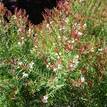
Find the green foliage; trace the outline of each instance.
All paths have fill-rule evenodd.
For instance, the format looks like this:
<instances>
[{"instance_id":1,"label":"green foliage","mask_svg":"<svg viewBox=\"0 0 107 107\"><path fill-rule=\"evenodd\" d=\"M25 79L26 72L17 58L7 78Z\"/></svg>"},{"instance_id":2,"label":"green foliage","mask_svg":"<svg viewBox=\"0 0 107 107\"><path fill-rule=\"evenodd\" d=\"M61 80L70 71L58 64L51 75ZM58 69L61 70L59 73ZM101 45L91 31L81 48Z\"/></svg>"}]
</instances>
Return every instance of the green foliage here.
<instances>
[{"instance_id":1,"label":"green foliage","mask_svg":"<svg viewBox=\"0 0 107 107\"><path fill-rule=\"evenodd\" d=\"M6 23L3 17L5 10L0 3L0 107L107 107L107 45L107 23L106 4L105 0L89 0L88 1L84 0L69 0L62 3L61 1L58 5L54 10L50 11L46 10L44 14L45 19L43 23L35 26L31 24L29 24L25 15L25 14L20 11L15 13L15 15L9 17L9 23Z\"/></svg>"}]
</instances>

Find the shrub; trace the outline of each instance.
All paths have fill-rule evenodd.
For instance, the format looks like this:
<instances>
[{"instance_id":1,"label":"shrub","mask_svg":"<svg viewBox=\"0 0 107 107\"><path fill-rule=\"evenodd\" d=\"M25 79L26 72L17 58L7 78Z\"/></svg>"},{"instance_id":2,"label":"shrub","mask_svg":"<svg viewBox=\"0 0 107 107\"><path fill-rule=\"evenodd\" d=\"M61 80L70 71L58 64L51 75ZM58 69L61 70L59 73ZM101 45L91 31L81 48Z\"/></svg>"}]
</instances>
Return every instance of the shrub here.
<instances>
[{"instance_id":1,"label":"shrub","mask_svg":"<svg viewBox=\"0 0 107 107\"><path fill-rule=\"evenodd\" d=\"M4 22L3 14L5 10L2 4L0 4L0 62L0 106L3 107L65 107L107 107L107 72L106 74L107 68L107 32L106 5L106 1L100 0L99 1L95 0L84 1L78 0L68 0L64 2L59 2L58 7L51 11L48 10L47 9L43 15L45 20L42 24L35 26L27 22L27 18L22 11L17 12L9 18L10 22L8 23Z\"/></svg>"}]
</instances>

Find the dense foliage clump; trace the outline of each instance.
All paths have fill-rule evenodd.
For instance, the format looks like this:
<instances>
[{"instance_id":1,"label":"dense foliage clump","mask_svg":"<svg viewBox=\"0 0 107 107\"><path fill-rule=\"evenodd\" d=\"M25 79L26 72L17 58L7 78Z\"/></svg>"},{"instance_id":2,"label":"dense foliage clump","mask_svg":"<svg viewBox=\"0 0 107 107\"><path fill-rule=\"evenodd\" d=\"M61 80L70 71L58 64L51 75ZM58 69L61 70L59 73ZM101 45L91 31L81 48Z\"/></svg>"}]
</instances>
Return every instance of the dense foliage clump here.
<instances>
[{"instance_id":1,"label":"dense foliage clump","mask_svg":"<svg viewBox=\"0 0 107 107\"><path fill-rule=\"evenodd\" d=\"M57 6L57 7L52 10L48 10L46 9L43 15L44 19L43 23L36 26L28 22L26 15L22 10L18 11L15 11L15 14L11 16L8 16L9 22L8 24L4 19L4 15L6 11L2 3L0 6L0 107L107 107L107 13L106 5L107 3L105 0L69 0L65 1L60 1Z\"/></svg>"}]
</instances>

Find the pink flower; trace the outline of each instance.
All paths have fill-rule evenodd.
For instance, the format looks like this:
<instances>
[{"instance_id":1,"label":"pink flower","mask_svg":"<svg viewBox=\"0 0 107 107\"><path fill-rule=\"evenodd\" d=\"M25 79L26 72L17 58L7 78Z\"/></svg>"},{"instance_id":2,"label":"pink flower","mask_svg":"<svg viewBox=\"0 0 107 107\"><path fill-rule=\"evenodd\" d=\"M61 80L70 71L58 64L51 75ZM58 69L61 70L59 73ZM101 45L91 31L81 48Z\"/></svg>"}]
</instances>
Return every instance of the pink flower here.
<instances>
[{"instance_id":1,"label":"pink flower","mask_svg":"<svg viewBox=\"0 0 107 107\"><path fill-rule=\"evenodd\" d=\"M48 103L48 95L44 95L46 96L43 96L42 101L44 103Z\"/></svg>"}]
</instances>

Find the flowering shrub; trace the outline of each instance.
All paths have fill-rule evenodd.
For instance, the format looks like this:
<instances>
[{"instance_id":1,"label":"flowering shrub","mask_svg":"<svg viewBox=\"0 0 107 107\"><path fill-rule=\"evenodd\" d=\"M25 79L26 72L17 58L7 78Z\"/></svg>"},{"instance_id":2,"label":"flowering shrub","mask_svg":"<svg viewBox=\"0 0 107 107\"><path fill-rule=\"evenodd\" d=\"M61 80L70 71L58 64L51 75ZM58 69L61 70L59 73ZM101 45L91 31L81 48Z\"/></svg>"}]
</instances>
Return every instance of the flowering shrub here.
<instances>
[{"instance_id":1,"label":"flowering shrub","mask_svg":"<svg viewBox=\"0 0 107 107\"><path fill-rule=\"evenodd\" d=\"M96 0L88 0L90 1L82 0L68 0L59 2L57 8L50 11L46 9L43 15L45 19L43 23L39 25L34 26L33 24L29 23L25 12L20 11L16 11L14 15L9 17L9 23L6 23L3 17L4 12L5 14L5 9L1 3L0 6L0 107L62 107L107 107L107 72L107 36L107 16L106 1L100 0L96 2Z\"/></svg>"}]
</instances>

